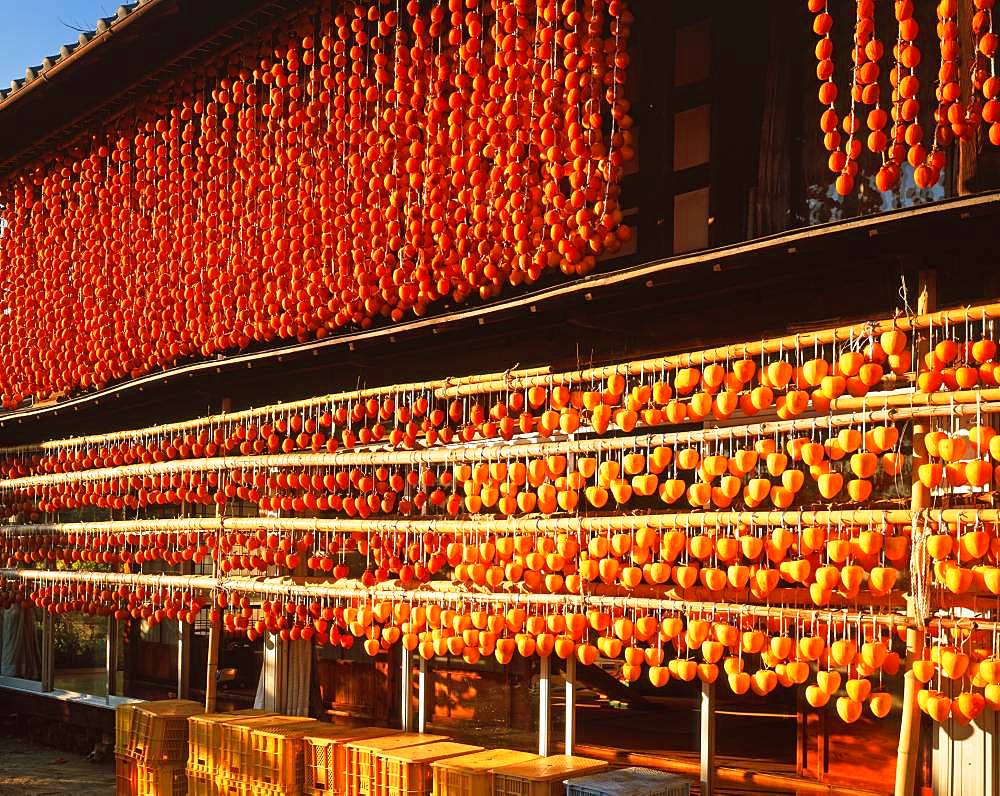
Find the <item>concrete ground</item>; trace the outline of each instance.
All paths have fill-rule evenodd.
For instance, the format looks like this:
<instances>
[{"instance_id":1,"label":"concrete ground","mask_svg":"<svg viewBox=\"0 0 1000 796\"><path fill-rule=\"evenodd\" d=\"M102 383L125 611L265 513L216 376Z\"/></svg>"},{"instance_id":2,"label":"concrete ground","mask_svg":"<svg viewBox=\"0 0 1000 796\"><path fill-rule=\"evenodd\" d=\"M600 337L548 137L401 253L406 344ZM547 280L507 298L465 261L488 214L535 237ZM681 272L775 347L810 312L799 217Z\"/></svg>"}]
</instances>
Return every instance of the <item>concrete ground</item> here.
<instances>
[{"instance_id":1,"label":"concrete ground","mask_svg":"<svg viewBox=\"0 0 1000 796\"><path fill-rule=\"evenodd\" d=\"M17 794L24 796L48 796L56 794L74 794L78 796L107 796L115 793L115 771L113 755L109 762L95 764L80 756L41 746L34 745L21 739L0 735L0 795Z\"/></svg>"}]
</instances>

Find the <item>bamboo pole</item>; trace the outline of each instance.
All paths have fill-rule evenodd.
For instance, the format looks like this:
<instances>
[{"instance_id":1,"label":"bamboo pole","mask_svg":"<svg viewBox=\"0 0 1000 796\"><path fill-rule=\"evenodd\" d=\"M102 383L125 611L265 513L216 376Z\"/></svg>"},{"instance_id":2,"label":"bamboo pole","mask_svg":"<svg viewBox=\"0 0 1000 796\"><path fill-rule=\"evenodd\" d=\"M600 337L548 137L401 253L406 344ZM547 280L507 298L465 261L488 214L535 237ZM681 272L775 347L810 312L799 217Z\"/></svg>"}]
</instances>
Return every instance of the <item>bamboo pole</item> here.
<instances>
[{"instance_id":1,"label":"bamboo pole","mask_svg":"<svg viewBox=\"0 0 1000 796\"><path fill-rule=\"evenodd\" d=\"M615 375L632 375L760 356L766 353L789 352L810 347L866 338L894 329L909 331L943 325L946 320L952 324L1000 317L1000 302L985 305L917 315L911 318L903 317L862 323L735 345L717 347L693 352L639 360L618 364L547 375L521 375L515 371L501 381L479 381L474 384L460 384L440 389L437 394L441 397L450 398L506 389L521 389L537 386L572 385L600 381Z\"/></svg>"},{"instance_id":2,"label":"bamboo pole","mask_svg":"<svg viewBox=\"0 0 1000 796\"><path fill-rule=\"evenodd\" d=\"M959 323L1000 317L1000 302L975 307L961 308L948 311L862 323L771 339L619 364L553 374L548 367L541 367L377 387L335 393L255 408L144 428L24 445L0 448L0 455L136 439L149 435L172 433L290 413L302 409L327 406L340 402L412 392L431 392L440 399L535 386L571 385L605 378L615 374L629 375L705 364L782 351L867 337L895 328L904 331L951 323Z\"/></svg>"},{"instance_id":3,"label":"bamboo pole","mask_svg":"<svg viewBox=\"0 0 1000 796\"><path fill-rule=\"evenodd\" d=\"M903 407L856 413L682 432L634 435L604 439L596 438L539 443L513 443L473 444L413 451L384 450L363 452L342 449L332 453L302 453L189 459L32 476L0 480L0 490L173 473L272 468L444 464L486 460L495 461L576 453L580 454L651 448L656 446L715 442L752 436L758 437L824 428L835 428L870 423L882 423L921 417L962 416L967 414L1000 412L1000 401L972 405Z\"/></svg>"},{"instance_id":4,"label":"bamboo pole","mask_svg":"<svg viewBox=\"0 0 1000 796\"><path fill-rule=\"evenodd\" d=\"M632 531L647 527L660 529L719 528L739 526L768 527L807 525L835 525L858 526L911 524L915 517L920 524L968 524L1000 522L1000 509L959 508L934 510L892 509L832 509L773 511L725 511L627 514L559 517L532 515L499 519L481 515L459 520L440 518L377 518L229 517L217 519L204 517L9 525L0 527L0 536L47 535L157 534L162 533L266 530L335 533L429 533L457 535L527 533L599 533L615 531Z\"/></svg>"},{"instance_id":5,"label":"bamboo pole","mask_svg":"<svg viewBox=\"0 0 1000 796\"><path fill-rule=\"evenodd\" d=\"M344 391L287 402L283 402L234 412L223 411L214 415L148 427L48 441L42 443L0 447L0 455L58 449L68 447L128 440L136 440L153 435L176 433L264 418L279 417L299 410L334 406L339 403L391 396L395 397L405 393L420 393L429 394L449 386L455 381L451 378L430 381L406 383ZM505 378L509 371L462 377L462 381L472 384L482 381L492 381ZM520 374L545 375L551 371L549 365L516 371Z\"/></svg>"},{"instance_id":6,"label":"bamboo pole","mask_svg":"<svg viewBox=\"0 0 1000 796\"><path fill-rule=\"evenodd\" d=\"M64 582L89 583L104 587L123 585L212 593L222 591L269 597L341 600L369 604L377 602L457 604L461 602L490 607L513 605L528 608L586 611L589 607L612 611L621 609L769 618L785 617L806 621L828 619L848 623L862 621L897 627L908 622L904 613L871 613L880 601L890 610L903 610L903 600L897 595L868 601L862 609L855 608L856 598L843 606L818 607L810 604L806 589L779 589L771 594L775 604L744 602L720 603L705 590L696 592L706 598L695 599L675 593L675 597L638 597L625 589L612 587L585 594L564 594L532 593L524 591L474 591L464 587L441 588L447 585L439 582L429 587L406 588L386 585L368 588L359 582L331 582L315 578L231 577L194 576L39 570L0 570L0 578L17 579L27 582L51 583ZM936 619L943 627L966 626L969 620ZM987 627L981 620L975 620L975 627ZM790 607L795 601L807 607Z\"/></svg>"}]
</instances>

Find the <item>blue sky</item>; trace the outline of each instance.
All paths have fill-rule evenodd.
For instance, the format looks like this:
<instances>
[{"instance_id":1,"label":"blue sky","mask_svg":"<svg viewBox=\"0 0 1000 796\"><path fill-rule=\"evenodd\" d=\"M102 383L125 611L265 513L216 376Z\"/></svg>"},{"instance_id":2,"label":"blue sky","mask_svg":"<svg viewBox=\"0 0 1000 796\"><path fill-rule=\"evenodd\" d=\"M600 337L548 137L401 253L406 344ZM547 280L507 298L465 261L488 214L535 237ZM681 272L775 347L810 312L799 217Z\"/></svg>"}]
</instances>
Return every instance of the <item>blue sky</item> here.
<instances>
[{"instance_id":1,"label":"blue sky","mask_svg":"<svg viewBox=\"0 0 1000 796\"><path fill-rule=\"evenodd\" d=\"M113 0L0 0L0 85L7 87L13 78L24 78L25 67L39 64L44 56L57 53L61 45L75 41L79 34L74 28L84 28L92 30L98 17L113 15L122 1Z\"/></svg>"}]
</instances>

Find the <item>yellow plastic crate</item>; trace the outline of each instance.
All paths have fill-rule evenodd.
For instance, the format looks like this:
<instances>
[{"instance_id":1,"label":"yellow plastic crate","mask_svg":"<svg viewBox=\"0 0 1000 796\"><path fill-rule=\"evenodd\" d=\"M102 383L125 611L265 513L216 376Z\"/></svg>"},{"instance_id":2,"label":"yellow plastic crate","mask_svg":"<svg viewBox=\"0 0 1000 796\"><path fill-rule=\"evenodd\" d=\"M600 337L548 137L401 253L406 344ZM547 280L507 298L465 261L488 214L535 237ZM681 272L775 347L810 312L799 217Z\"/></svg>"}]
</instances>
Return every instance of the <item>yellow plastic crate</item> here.
<instances>
[{"instance_id":1,"label":"yellow plastic crate","mask_svg":"<svg viewBox=\"0 0 1000 796\"><path fill-rule=\"evenodd\" d=\"M420 734L416 733L399 733L393 736L356 741L347 744L345 772L345 796L374 796L375 785L378 780L377 757L380 752L441 741L450 740L445 736Z\"/></svg>"},{"instance_id":2,"label":"yellow plastic crate","mask_svg":"<svg viewBox=\"0 0 1000 796\"><path fill-rule=\"evenodd\" d=\"M493 769L530 761L540 758L536 754L506 749L493 749L438 761L432 764L433 780L433 796L493 796Z\"/></svg>"},{"instance_id":3,"label":"yellow plastic crate","mask_svg":"<svg viewBox=\"0 0 1000 796\"><path fill-rule=\"evenodd\" d=\"M253 717L275 716L273 712L249 709L226 713L215 713L190 716L188 722L189 735L188 768L193 771L215 776L217 770L221 764L222 737L222 726L230 722Z\"/></svg>"},{"instance_id":4,"label":"yellow plastic crate","mask_svg":"<svg viewBox=\"0 0 1000 796\"><path fill-rule=\"evenodd\" d=\"M249 780L252 776L251 749L251 735L254 729L300 723L304 720L300 717L292 717L270 715L245 718L230 722L221 725L221 753L216 768L218 774L224 777Z\"/></svg>"},{"instance_id":5,"label":"yellow plastic crate","mask_svg":"<svg viewBox=\"0 0 1000 796\"><path fill-rule=\"evenodd\" d=\"M570 777L602 771L609 767L607 762L588 758L564 755L556 755L494 769L494 796L564 796L565 792L564 780Z\"/></svg>"},{"instance_id":6,"label":"yellow plastic crate","mask_svg":"<svg viewBox=\"0 0 1000 796\"><path fill-rule=\"evenodd\" d=\"M187 792L187 782L185 770L182 766L165 765L151 766L143 765L131 757L123 755L116 755L116 796L184 796Z\"/></svg>"},{"instance_id":7,"label":"yellow plastic crate","mask_svg":"<svg viewBox=\"0 0 1000 796\"><path fill-rule=\"evenodd\" d=\"M184 764L188 754L188 718L205 712L202 704L186 700L165 700L167 701L140 703L133 712L131 739L127 752L145 765L170 764L180 766Z\"/></svg>"},{"instance_id":8,"label":"yellow plastic crate","mask_svg":"<svg viewBox=\"0 0 1000 796\"><path fill-rule=\"evenodd\" d=\"M297 722L253 728L250 739L251 754L250 777L257 784L301 791L304 781L304 735L320 724L315 719L301 719Z\"/></svg>"},{"instance_id":9,"label":"yellow plastic crate","mask_svg":"<svg viewBox=\"0 0 1000 796\"><path fill-rule=\"evenodd\" d=\"M433 782L431 765L436 761L482 751L484 747L445 741L392 750L379 754L379 773L374 796L430 796Z\"/></svg>"},{"instance_id":10,"label":"yellow plastic crate","mask_svg":"<svg viewBox=\"0 0 1000 796\"><path fill-rule=\"evenodd\" d=\"M187 779L187 790L188 796L216 796L218 791L215 780L215 777L211 774L189 768L185 771Z\"/></svg>"},{"instance_id":11,"label":"yellow plastic crate","mask_svg":"<svg viewBox=\"0 0 1000 796\"><path fill-rule=\"evenodd\" d=\"M353 741L397 735L400 731L386 728L372 727L347 728L329 724L322 724L317 728L308 732L304 739L304 768L305 772L304 789L310 796L331 796L345 793L346 761L347 755L346 744Z\"/></svg>"},{"instance_id":12,"label":"yellow plastic crate","mask_svg":"<svg viewBox=\"0 0 1000 796\"><path fill-rule=\"evenodd\" d=\"M117 706L115 713L115 753L126 755L130 753L135 712L140 703L126 703Z\"/></svg>"}]
</instances>

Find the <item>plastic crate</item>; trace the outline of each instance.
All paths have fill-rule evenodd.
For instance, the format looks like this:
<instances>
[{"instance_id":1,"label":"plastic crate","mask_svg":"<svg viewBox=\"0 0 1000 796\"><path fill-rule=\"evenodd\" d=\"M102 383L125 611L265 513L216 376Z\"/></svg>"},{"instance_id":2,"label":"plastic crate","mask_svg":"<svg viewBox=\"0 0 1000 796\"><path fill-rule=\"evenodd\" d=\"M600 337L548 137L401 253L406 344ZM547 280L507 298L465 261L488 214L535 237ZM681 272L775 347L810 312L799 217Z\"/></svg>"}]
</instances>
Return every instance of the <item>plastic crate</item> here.
<instances>
[{"instance_id":1,"label":"plastic crate","mask_svg":"<svg viewBox=\"0 0 1000 796\"><path fill-rule=\"evenodd\" d=\"M135 711L141 703L134 702L118 705L115 712L115 754L129 754L132 744Z\"/></svg>"},{"instance_id":2,"label":"plastic crate","mask_svg":"<svg viewBox=\"0 0 1000 796\"><path fill-rule=\"evenodd\" d=\"M640 767L633 767L566 779L566 796L690 796L690 781L682 776Z\"/></svg>"},{"instance_id":3,"label":"plastic crate","mask_svg":"<svg viewBox=\"0 0 1000 796\"><path fill-rule=\"evenodd\" d=\"M224 777L249 780L252 775L251 746L251 734L255 728L273 727L303 722L302 718L271 715L244 718L220 725L221 737L221 749L216 767L217 774Z\"/></svg>"},{"instance_id":4,"label":"plastic crate","mask_svg":"<svg viewBox=\"0 0 1000 796\"><path fill-rule=\"evenodd\" d=\"M137 764L135 760L126 755L116 754L115 759L116 764L115 771L115 790L116 796L133 796L137 791Z\"/></svg>"},{"instance_id":5,"label":"plastic crate","mask_svg":"<svg viewBox=\"0 0 1000 796\"><path fill-rule=\"evenodd\" d=\"M251 755L250 778L257 784L301 791L304 781L304 759L303 754L305 733L315 728L320 723L313 719L300 719L300 722L253 728L250 739Z\"/></svg>"},{"instance_id":6,"label":"plastic crate","mask_svg":"<svg viewBox=\"0 0 1000 796\"><path fill-rule=\"evenodd\" d=\"M378 777L375 790L375 796L430 796L433 784L432 764L437 761L484 750L481 746L463 744L450 741L444 741L387 751L378 755Z\"/></svg>"},{"instance_id":7,"label":"plastic crate","mask_svg":"<svg viewBox=\"0 0 1000 796\"><path fill-rule=\"evenodd\" d=\"M170 766L166 765L152 766L143 765L131 757L123 755L116 755L116 782L115 791L117 796L184 796L187 792L187 781L185 769L180 766Z\"/></svg>"},{"instance_id":8,"label":"plastic crate","mask_svg":"<svg viewBox=\"0 0 1000 796\"><path fill-rule=\"evenodd\" d=\"M565 792L564 779L605 770L609 765L604 761L574 756L558 755L494 769L494 796L562 796Z\"/></svg>"},{"instance_id":9,"label":"plastic crate","mask_svg":"<svg viewBox=\"0 0 1000 796\"><path fill-rule=\"evenodd\" d=\"M185 770L187 781L187 790L188 796L216 796L218 791L215 780L215 777L211 774L189 768Z\"/></svg>"},{"instance_id":10,"label":"plastic crate","mask_svg":"<svg viewBox=\"0 0 1000 796\"><path fill-rule=\"evenodd\" d=\"M184 766L168 765L147 766L140 763L136 766L137 778L137 796L184 796L187 792L187 780Z\"/></svg>"},{"instance_id":11,"label":"plastic crate","mask_svg":"<svg viewBox=\"0 0 1000 796\"><path fill-rule=\"evenodd\" d=\"M188 754L188 719L191 715L204 714L204 708L201 704L184 700L169 700L162 702L142 703L133 711L131 741L128 753L146 765L155 765L164 763L180 765L185 762Z\"/></svg>"},{"instance_id":12,"label":"plastic crate","mask_svg":"<svg viewBox=\"0 0 1000 796\"><path fill-rule=\"evenodd\" d=\"M438 761L432 764L433 782L433 796L493 796L493 768L531 761L539 758L536 754L505 749L493 749Z\"/></svg>"},{"instance_id":13,"label":"plastic crate","mask_svg":"<svg viewBox=\"0 0 1000 796\"><path fill-rule=\"evenodd\" d=\"M399 731L385 728L371 727L348 728L329 724L323 724L307 733L304 739L304 791L311 796L331 796L345 792L346 760L347 755L346 744L352 741L396 735Z\"/></svg>"},{"instance_id":14,"label":"plastic crate","mask_svg":"<svg viewBox=\"0 0 1000 796\"><path fill-rule=\"evenodd\" d=\"M225 713L216 713L195 715L188 718L189 741L188 760L187 764L189 770L215 776L217 769L221 766L222 726L233 721L254 717L275 716L273 712L252 709Z\"/></svg>"},{"instance_id":15,"label":"plastic crate","mask_svg":"<svg viewBox=\"0 0 1000 796\"><path fill-rule=\"evenodd\" d=\"M400 733L386 737L375 738L351 742L346 746L345 785L345 796L375 796L375 786L378 780L377 756L380 752L441 741L449 740L446 736L430 735L414 733Z\"/></svg>"}]
</instances>

